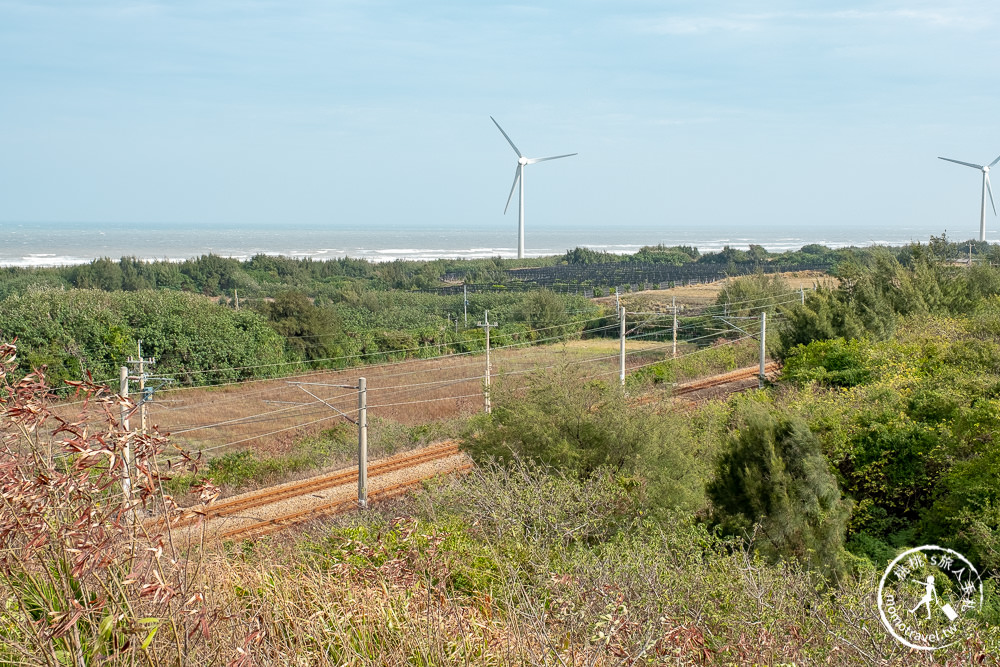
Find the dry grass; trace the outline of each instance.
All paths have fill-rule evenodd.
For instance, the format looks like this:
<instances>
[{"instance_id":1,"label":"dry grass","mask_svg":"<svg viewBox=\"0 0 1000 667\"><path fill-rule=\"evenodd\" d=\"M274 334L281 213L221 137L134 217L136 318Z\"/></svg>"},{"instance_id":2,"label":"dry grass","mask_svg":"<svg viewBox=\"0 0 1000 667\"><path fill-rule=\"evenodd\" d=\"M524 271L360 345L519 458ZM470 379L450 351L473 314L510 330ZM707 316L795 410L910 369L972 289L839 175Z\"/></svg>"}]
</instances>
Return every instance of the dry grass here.
<instances>
[{"instance_id":1,"label":"dry grass","mask_svg":"<svg viewBox=\"0 0 1000 667\"><path fill-rule=\"evenodd\" d=\"M622 294L621 299L627 308L634 310L667 311L674 298L677 302L677 306L690 308L707 306L715 303L719 293L729 281L739 277L709 283L702 283L691 285L684 285L669 289L647 290ZM823 285L828 284L836 286L837 279L821 271L800 271L777 274L788 284L790 290L809 289L818 284ZM614 307L615 296L596 299L594 301Z\"/></svg>"}]
</instances>

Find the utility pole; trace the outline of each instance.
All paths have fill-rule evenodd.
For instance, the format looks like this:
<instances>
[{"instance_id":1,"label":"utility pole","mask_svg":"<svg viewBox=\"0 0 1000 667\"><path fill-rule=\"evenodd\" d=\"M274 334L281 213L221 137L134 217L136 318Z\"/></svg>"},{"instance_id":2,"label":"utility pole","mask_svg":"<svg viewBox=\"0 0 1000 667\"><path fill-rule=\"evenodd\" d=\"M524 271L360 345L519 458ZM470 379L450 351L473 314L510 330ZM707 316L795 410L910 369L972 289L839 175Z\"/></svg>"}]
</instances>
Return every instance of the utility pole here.
<instances>
[{"instance_id":1,"label":"utility pole","mask_svg":"<svg viewBox=\"0 0 1000 667\"><path fill-rule=\"evenodd\" d=\"M124 441L123 455L124 461L124 475L122 481L122 486L126 504L128 506L131 502L131 449L128 434L130 430L129 423L129 411L125 401L128 397L128 370L125 365L120 368L120 396L122 400L120 415L121 427L124 433L123 437Z\"/></svg>"},{"instance_id":2,"label":"utility pole","mask_svg":"<svg viewBox=\"0 0 1000 667\"><path fill-rule=\"evenodd\" d=\"M234 289L235 304L235 308L238 312L239 310L239 304L238 289Z\"/></svg>"},{"instance_id":3,"label":"utility pole","mask_svg":"<svg viewBox=\"0 0 1000 667\"><path fill-rule=\"evenodd\" d=\"M358 399L359 415L358 421L359 431L359 460L358 483L358 506L363 509L367 507L367 419L366 378L360 377L358 385L359 395Z\"/></svg>"},{"instance_id":4,"label":"utility pole","mask_svg":"<svg viewBox=\"0 0 1000 667\"><path fill-rule=\"evenodd\" d=\"M490 396L491 374L490 349L490 329L497 324L490 324L488 318L488 310L486 310L484 316L484 321L477 324L485 329L486 354L486 366L484 388L485 412L491 414L491 403Z\"/></svg>"},{"instance_id":5,"label":"utility pole","mask_svg":"<svg viewBox=\"0 0 1000 667\"><path fill-rule=\"evenodd\" d=\"M464 327L468 329L467 305L468 307L467 286L463 280L463 298L464 320Z\"/></svg>"},{"instance_id":6,"label":"utility pole","mask_svg":"<svg viewBox=\"0 0 1000 667\"><path fill-rule=\"evenodd\" d=\"M145 383L147 377L145 371L145 364L155 365L155 357L147 358L142 357L141 339L137 343L138 359L129 358L127 363L137 365L137 375L133 378L138 380L140 398L139 402L140 424L140 433L145 433L147 428L146 409L147 396Z\"/></svg>"},{"instance_id":7,"label":"utility pole","mask_svg":"<svg viewBox=\"0 0 1000 667\"><path fill-rule=\"evenodd\" d=\"M625 308L620 306L618 310L620 319L620 352L619 356L620 360L620 383L623 388L625 384L625 329L626 325Z\"/></svg>"},{"instance_id":8,"label":"utility pole","mask_svg":"<svg viewBox=\"0 0 1000 667\"><path fill-rule=\"evenodd\" d=\"M675 295L672 299L672 305L673 319L672 332L673 336L672 343L672 358L677 358L677 335L678 331L677 312L676 299Z\"/></svg>"},{"instance_id":9,"label":"utility pole","mask_svg":"<svg viewBox=\"0 0 1000 667\"><path fill-rule=\"evenodd\" d=\"M765 363L766 347L765 343L766 335L766 312L762 311L760 317L760 340L759 363L759 388L763 388L765 383Z\"/></svg>"},{"instance_id":10,"label":"utility pole","mask_svg":"<svg viewBox=\"0 0 1000 667\"><path fill-rule=\"evenodd\" d=\"M804 292L804 287L800 286L800 297L801 305L805 306L804 305L804 299L805 301Z\"/></svg>"},{"instance_id":11,"label":"utility pole","mask_svg":"<svg viewBox=\"0 0 1000 667\"><path fill-rule=\"evenodd\" d=\"M367 507L367 399L366 395L367 389L366 378L360 377L357 386L333 384L301 382L288 382L288 384L294 385L317 401L325 405L341 415L348 421L359 426L358 441L358 502L359 508L363 509ZM306 385L313 386L341 388L358 390L358 418L356 421L336 407L306 388Z\"/></svg>"}]
</instances>

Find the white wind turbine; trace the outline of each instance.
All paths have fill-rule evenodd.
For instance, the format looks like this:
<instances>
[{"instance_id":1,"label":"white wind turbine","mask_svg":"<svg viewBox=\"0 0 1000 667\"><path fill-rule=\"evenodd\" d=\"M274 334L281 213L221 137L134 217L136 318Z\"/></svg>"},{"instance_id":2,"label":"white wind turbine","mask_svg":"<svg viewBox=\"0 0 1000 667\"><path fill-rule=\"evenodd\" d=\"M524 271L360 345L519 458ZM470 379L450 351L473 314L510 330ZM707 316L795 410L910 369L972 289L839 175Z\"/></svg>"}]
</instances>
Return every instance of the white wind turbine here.
<instances>
[{"instance_id":1,"label":"white wind turbine","mask_svg":"<svg viewBox=\"0 0 1000 667\"><path fill-rule=\"evenodd\" d=\"M979 165L943 157L938 157L940 159L981 170L983 176L982 197L980 231L980 241L986 241L986 204L987 194L989 194L989 200L996 216L997 212L993 198L989 175L990 169L1000 161L1000 155L995 160L988 165Z\"/></svg>"},{"instance_id":2,"label":"white wind turbine","mask_svg":"<svg viewBox=\"0 0 1000 667\"><path fill-rule=\"evenodd\" d=\"M577 153L538 158L525 158L496 120L491 115L491 119L501 132L518 156L518 162L513 183L504 211L506 213L515 188L520 184L519 195L519 218L518 241L518 259L523 258L524 252L524 166L544 161L551 160L577 155Z\"/></svg>"}]
</instances>

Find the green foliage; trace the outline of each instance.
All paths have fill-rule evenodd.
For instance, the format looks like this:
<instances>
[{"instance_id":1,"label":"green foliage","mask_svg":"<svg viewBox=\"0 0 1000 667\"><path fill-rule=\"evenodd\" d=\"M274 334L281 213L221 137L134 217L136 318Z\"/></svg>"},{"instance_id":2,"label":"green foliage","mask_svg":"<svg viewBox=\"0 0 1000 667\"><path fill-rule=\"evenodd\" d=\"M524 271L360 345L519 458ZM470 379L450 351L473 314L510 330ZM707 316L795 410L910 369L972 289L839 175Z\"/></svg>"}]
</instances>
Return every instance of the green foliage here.
<instances>
[{"instance_id":1,"label":"green foliage","mask_svg":"<svg viewBox=\"0 0 1000 667\"><path fill-rule=\"evenodd\" d=\"M475 418L464 446L477 461L497 460L508 464L523 459L566 474L586 478L605 468L627 475L635 475L642 480L650 507L658 509L681 507L694 510L704 506L703 486L713 446L711 437L702 438L682 416L671 414L656 415L629 400L619 387L584 379L567 371L532 377L527 390L502 384L494 386L492 414Z\"/></svg>"},{"instance_id":2,"label":"green foliage","mask_svg":"<svg viewBox=\"0 0 1000 667\"><path fill-rule=\"evenodd\" d=\"M757 273L751 275L729 280L720 291L717 297L716 303L721 306L728 306L727 312L731 315L748 316L757 315L761 312L773 313L776 308L775 304L788 301L788 296L791 290L788 284L780 275Z\"/></svg>"},{"instance_id":3,"label":"green foliage","mask_svg":"<svg viewBox=\"0 0 1000 667\"><path fill-rule=\"evenodd\" d=\"M302 292L292 290L279 293L273 302L263 301L257 303L255 307L269 322L272 328L281 336L285 338L285 345L292 359L309 361L333 358L344 354L346 335L342 329L338 315L330 307L318 307Z\"/></svg>"},{"instance_id":4,"label":"green foliage","mask_svg":"<svg viewBox=\"0 0 1000 667\"><path fill-rule=\"evenodd\" d=\"M1000 431L1000 324L988 300L972 315L954 319L916 315L900 319L894 340L828 340L795 348L787 359L782 378L803 388L790 409L800 411L820 438L844 492L856 502L849 526L848 549L877 563L900 546L924 543L948 545L983 563L993 563L996 528L994 508L999 500L993 481L1000 472L1000 450L994 434ZM820 386L834 387L837 391L825 392Z\"/></svg>"},{"instance_id":5,"label":"green foliage","mask_svg":"<svg viewBox=\"0 0 1000 667\"><path fill-rule=\"evenodd\" d=\"M851 504L843 499L818 439L802 420L775 415L763 405L748 404L739 416L742 424L731 438L718 462L716 478L706 487L718 519L727 532L750 536L756 523L760 528L758 544L767 555L792 558L833 575L841 569L842 546Z\"/></svg>"},{"instance_id":6,"label":"green foliage","mask_svg":"<svg viewBox=\"0 0 1000 667\"><path fill-rule=\"evenodd\" d=\"M785 358L781 379L802 384L814 382L833 387L850 387L864 383L871 378L871 370L867 367L869 344L856 339L848 340L839 338L830 340L820 340L807 346L800 345L792 349Z\"/></svg>"},{"instance_id":7,"label":"green foliage","mask_svg":"<svg viewBox=\"0 0 1000 667\"><path fill-rule=\"evenodd\" d=\"M100 380L117 378L119 367L128 356L136 354L136 340L142 340L144 355L157 357L156 373L192 383L259 377L258 366L282 361L282 341L255 312L229 310L197 295L166 291L150 291L109 293L93 290L45 290L8 298L0 311L0 332L9 337L17 336L21 352L19 359L22 372L46 364L50 381L79 380L86 370Z\"/></svg>"},{"instance_id":8,"label":"green foliage","mask_svg":"<svg viewBox=\"0 0 1000 667\"><path fill-rule=\"evenodd\" d=\"M548 338L563 334L567 324L572 319L567 311L565 300L550 290L541 290L532 292L524 298L520 306L519 319L524 322L532 329L536 331L542 330L541 337Z\"/></svg>"}]
</instances>

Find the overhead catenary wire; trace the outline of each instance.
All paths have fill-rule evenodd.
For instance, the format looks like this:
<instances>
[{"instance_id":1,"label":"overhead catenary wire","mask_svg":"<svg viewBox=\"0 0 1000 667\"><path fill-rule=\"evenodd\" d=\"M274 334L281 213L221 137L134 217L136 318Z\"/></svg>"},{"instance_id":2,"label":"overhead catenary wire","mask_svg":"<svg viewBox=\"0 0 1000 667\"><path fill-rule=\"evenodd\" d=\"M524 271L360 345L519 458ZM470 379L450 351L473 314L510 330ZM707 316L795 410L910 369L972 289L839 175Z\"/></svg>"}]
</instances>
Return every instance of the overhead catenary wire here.
<instances>
[{"instance_id":1,"label":"overhead catenary wire","mask_svg":"<svg viewBox=\"0 0 1000 667\"><path fill-rule=\"evenodd\" d=\"M162 375L162 377L175 377L183 375L190 375L210 373L219 373L227 371L248 370L303 364L336 361L382 355L396 354L424 350L436 345L428 346L424 345L410 348L402 348L393 350L377 351L315 359L229 367L210 369L201 369ZM607 315L603 315L587 319L553 325L531 330L535 333L551 329L575 326L605 319ZM446 343L448 345L454 345L479 342L481 339L474 337ZM538 340L530 340L522 344L530 345ZM474 351L455 354L476 353ZM582 334L586 331L576 333Z\"/></svg>"},{"instance_id":2,"label":"overhead catenary wire","mask_svg":"<svg viewBox=\"0 0 1000 667\"><path fill-rule=\"evenodd\" d=\"M628 372L633 372L642 368L658 364L669 364L685 358L706 352L715 349L719 349L716 347L706 347L672 358L662 359L641 364L630 368ZM729 341L720 345L719 347L733 345L755 337L752 335L745 335L743 337ZM580 380L592 379L596 377L600 377L618 372L617 369L612 371L607 371L582 378Z\"/></svg>"},{"instance_id":3,"label":"overhead catenary wire","mask_svg":"<svg viewBox=\"0 0 1000 667\"><path fill-rule=\"evenodd\" d=\"M430 360L442 361L460 357L484 353L484 350L473 350L423 358L411 358L377 364L347 367L342 369L318 369L300 374L243 380L238 380L222 383L200 385L188 387L177 387L161 390L161 393L187 391L244 384L274 382L284 380L330 374L341 374L361 370L369 371L381 368ZM612 328L618 325L609 325L581 331L571 331L555 336L539 339L519 341L503 346L492 347L493 351L532 346L541 343L568 337L586 335ZM395 375L405 375L425 372L424 368L411 371L405 371ZM543 328L535 331L571 326L575 323L569 323ZM400 353L405 350L397 350L371 353L375 355ZM318 362L323 360L313 360L309 362L293 362L296 363L309 363ZM238 369L234 367L229 369L215 369L220 371ZM474 339L474 342L481 342L481 339ZM470 362L470 366L479 362ZM428 349L424 347L411 349ZM390 377L390 375L383 375L380 377ZM270 391L266 388L259 391ZM602 317L593 320L606 319Z\"/></svg>"},{"instance_id":4,"label":"overhead catenary wire","mask_svg":"<svg viewBox=\"0 0 1000 667\"><path fill-rule=\"evenodd\" d=\"M233 371L252 370L262 368L274 368L284 366L304 365L403 353L429 349L434 345L394 350L378 351L316 359L217 368L211 369L198 369L160 375L167 378ZM727 307L801 294L798 290L792 290L782 295L763 297L724 304L715 304L707 307L706 309ZM550 326L535 330L536 333L548 329L584 324L604 319L612 314L603 314L588 319ZM205 387L212 386L224 386L255 381L266 381L276 378L261 378L253 380L236 380L231 382L201 385ZM478 342L479 338L466 338L458 341L447 341L438 345L457 345L472 342ZM476 354L476 349L464 352L440 355L440 358L471 354ZM659 315L668 313L635 311L626 313L636 315ZM191 387L178 387L161 390L161 393L185 390ZM781 303L767 304L776 306L795 302L796 298ZM114 381L114 378L96 382L100 384L108 384ZM525 345L530 345L541 341L536 340L519 343ZM73 387L59 387L52 391L65 391ZM84 401L78 401L73 403L63 403L64 406L80 404ZM597 330L585 330L577 333L581 335ZM393 363L404 363L412 360L401 360ZM317 372L328 372L332 369L323 369ZM314 336L326 336L326 334L318 334Z\"/></svg>"},{"instance_id":5,"label":"overhead catenary wire","mask_svg":"<svg viewBox=\"0 0 1000 667\"><path fill-rule=\"evenodd\" d=\"M211 424L193 425L188 425L170 430L171 435L176 435L196 430L202 430L231 424L235 425L244 423L264 415L281 413L295 410L301 406L291 406L244 417L236 418ZM467 382L481 380L481 375L460 378L451 378L426 382L392 386L370 388L369 391L385 391L397 389L412 390L419 387L425 387L433 385L441 385L445 386ZM578 335L577 331L538 340L532 342L540 342ZM521 347L521 344L516 343L492 349L498 350ZM427 372L427 368L414 371L408 371L402 374L422 373ZM341 397L353 397L353 393L329 398L325 400L335 400ZM253 392L255 395L269 391L270 387ZM231 398L245 400L247 394L242 394ZM602 330L612 327L601 327L595 330ZM420 360L408 360L412 362ZM337 371L342 374L345 371Z\"/></svg>"},{"instance_id":6,"label":"overhead catenary wire","mask_svg":"<svg viewBox=\"0 0 1000 667\"><path fill-rule=\"evenodd\" d=\"M426 388L435 385L442 385L436 389L442 389L448 386L482 380L484 375L478 375L459 378L451 378L433 381L385 387L369 387L368 392L402 390L393 392L399 394ZM292 411L314 403L308 403L300 405L293 406L207 425L194 426L170 431L171 435L176 435L196 430L202 430L230 424L239 425L261 416ZM500 371L495 373L496 376L527 374L541 370L556 368L561 364L552 364L516 371ZM588 359L570 361L563 365L572 365L590 363L612 359L618 355L605 355ZM641 355L666 347L666 345L660 345L626 352L626 356ZM679 342L694 342L723 333L734 333L738 331L730 329L712 333ZM340 398L353 398L354 393L346 393L325 399L331 401ZM402 405L406 403L395 403L391 405ZM368 407L384 407L384 405ZM440 399L436 398L431 400L435 401Z\"/></svg>"},{"instance_id":7,"label":"overhead catenary wire","mask_svg":"<svg viewBox=\"0 0 1000 667\"><path fill-rule=\"evenodd\" d=\"M200 452L214 451L284 432L309 426L343 416L337 414L255 435L201 449ZM372 405L368 408L383 408L480 397L481 393L466 394ZM500 372L496 375L519 375L559 367L559 365L550 365L542 367L519 371ZM570 362L564 365L589 363L616 358L618 355L608 355L595 358ZM668 359L648 362L631 368L630 372L655 364L668 363L675 360ZM678 359L703 353L716 348L704 348L681 355ZM727 342L723 345L733 345L755 336L747 335L737 339ZM582 379L589 379L615 373L617 369L588 376ZM643 350L637 350L627 354L640 354L653 348L648 348ZM344 414L352 414L359 410L355 409L344 410ZM314 412L323 412L319 410Z\"/></svg>"}]
</instances>

